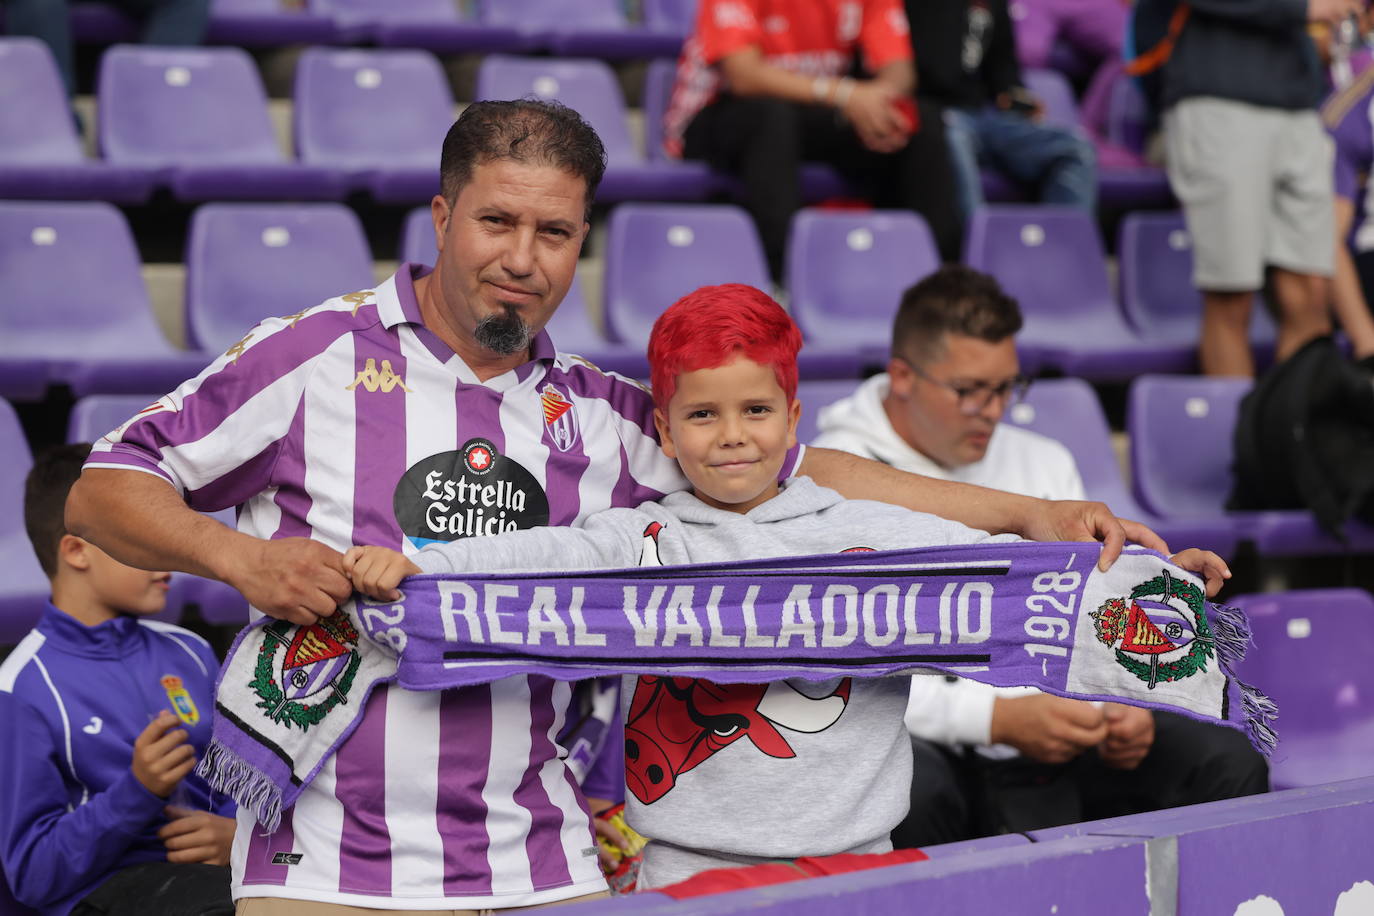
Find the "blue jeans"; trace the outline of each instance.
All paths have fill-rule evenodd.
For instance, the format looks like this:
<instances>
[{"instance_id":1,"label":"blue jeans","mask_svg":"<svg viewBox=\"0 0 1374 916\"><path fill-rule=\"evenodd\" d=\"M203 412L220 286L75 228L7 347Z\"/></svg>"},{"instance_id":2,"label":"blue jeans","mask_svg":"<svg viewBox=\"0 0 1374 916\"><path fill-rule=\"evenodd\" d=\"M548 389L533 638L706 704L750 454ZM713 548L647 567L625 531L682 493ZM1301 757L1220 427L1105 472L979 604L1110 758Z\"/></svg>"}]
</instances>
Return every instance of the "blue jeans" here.
<instances>
[{"instance_id":1,"label":"blue jeans","mask_svg":"<svg viewBox=\"0 0 1374 916\"><path fill-rule=\"evenodd\" d=\"M1091 212L1095 208L1097 187L1095 150L1089 141L1077 133L1065 128L1040 124L1023 115L989 107L981 110L946 108L944 114L947 141L951 155L959 204L965 220L984 201L979 165L987 165L1021 185L1035 190L1035 199L1041 202L1076 206Z\"/></svg>"}]
</instances>

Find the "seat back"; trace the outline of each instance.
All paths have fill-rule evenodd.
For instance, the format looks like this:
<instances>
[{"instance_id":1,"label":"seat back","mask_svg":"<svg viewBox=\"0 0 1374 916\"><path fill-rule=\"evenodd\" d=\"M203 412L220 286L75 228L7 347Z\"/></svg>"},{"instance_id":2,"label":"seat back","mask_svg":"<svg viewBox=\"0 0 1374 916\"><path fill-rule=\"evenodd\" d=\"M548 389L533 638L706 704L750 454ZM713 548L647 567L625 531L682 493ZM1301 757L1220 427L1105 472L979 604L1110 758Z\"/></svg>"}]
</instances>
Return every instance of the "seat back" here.
<instances>
[{"instance_id":1,"label":"seat back","mask_svg":"<svg viewBox=\"0 0 1374 916\"><path fill-rule=\"evenodd\" d=\"M743 283L766 290L771 288L761 245L752 221L744 211L732 205L658 205L633 203L619 206L611 214L605 262L605 316L608 333L614 341L644 347L655 318L677 299L701 286L724 283Z\"/></svg>"},{"instance_id":2,"label":"seat back","mask_svg":"<svg viewBox=\"0 0 1374 916\"><path fill-rule=\"evenodd\" d=\"M0 288L4 289L5 306L0 311L0 351L18 355L61 352L76 356L87 351L105 356L172 350L154 320L137 250L125 216L113 206L98 202L0 202Z\"/></svg>"},{"instance_id":3,"label":"seat back","mask_svg":"<svg viewBox=\"0 0 1374 916\"><path fill-rule=\"evenodd\" d=\"M371 256L361 224L352 210L342 205L325 203L285 205L249 204L207 204L193 214L187 245L186 321L188 341L194 346L213 351L224 349L241 339L248 329L266 317L293 314L335 296L373 286Z\"/></svg>"},{"instance_id":4,"label":"seat back","mask_svg":"<svg viewBox=\"0 0 1374 916\"><path fill-rule=\"evenodd\" d=\"M698 9L698 0L643 0L642 4L644 24L650 30L674 34L685 37L691 34L694 28Z\"/></svg>"},{"instance_id":5,"label":"seat back","mask_svg":"<svg viewBox=\"0 0 1374 916\"><path fill-rule=\"evenodd\" d=\"M1009 407L1002 421L1035 432L1062 443L1072 454L1088 498L1105 502L1121 513L1130 514L1127 507L1134 507L1134 499L1129 495L1112 445L1110 428L1096 393L1086 381L1076 378L1037 380L1030 388L1024 401Z\"/></svg>"},{"instance_id":6,"label":"seat back","mask_svg":"<svg viewBox=\"0 0 1374 916\"><path fill-rule=\"evenodd\" d=\"M656 59L650 61L646 69L642 101L647 159L652 162L665 160L667 156L663 149L664 131L664 120L676 81L677 61L669 59Z\"/></svg>"},{"instance_id":7,"label":"seat back","mask_svg":"<svg viewBox=\"0 0 1374 916\"><path fill-rule=\"evenodd\" d=\"M0 38L0 164L49 165L82 162L83 157L62 79L47 45L33 37Z\"/></svg>"},{"instance_id":8,"label":"seat back","mask_svg":"<svg viewBox=\"0 0 1374 916\"><path fill-rule=\"evenodd\" d=\"M1368 663L1374 652L1374 598L1364 589L1332 588L1246 596L1235 601L1248 615L1254 640L1239 671L1242 677L1262 690L1277 703L1280 711L1280 757L1285 734L1338 731L1361 722L1372 740L1374 733L1367 727L1374 722L1374 667ZM1368 773L1374 773L1374 746L1371 742Z\"/></svg>"},{"instance_id":9,"label":"seat back","mask_svg":"<svg viewBox=\"0 0 1374 916\"><path fill-rule=\"evenodd\" d=\"M477 0L478 18L486 24L537 32L549 31L570 32L589 30L620 30L629 28L621 0L577 0L575 15L571 15L567 0Z\"/></svg>"},{"instance_id":10,"label":"seat back","mask_svg":"<svg viewBox=\"0 0 1374 916\"><path fill-rule=\"evenodd\" d=\"M798 384L797 397L801 404L801 411L797 431L798 443L807 444L814 440L818 434L818 424L819 414L822 409L840 400L853 395L861 383L854 380L801 380Z\"/></svg>"},{"instance_id":11,"label":"seat back","mask_svg":"<svg viewBox=\"0 0 1374 916\"><path fill-rule=\"evenodd\" d=\"M638 164L642 158L629 136L624 98L613 71L601 60L521 57L502 55L490 55L483 60L478 73L476 93L477 100L533 98L558 101L577 111L598 133L606 150L608 165Z\"/></svg>"},{"instance_id":12,"label":"seat back","mask_svg":"<svg viewBox=\"0 0 1374 916\"><path fill-rule=\"evenodd\" d=\"M1103 247L1091 215L1075 208L1058 206L998 206L975 209L969 223L964 261L972 267L993 274L1008 293L1017 299L1029 323L1039 317L1062 319L1100 315L1102 310L1117 311L1108 284Z\"/></svg>"},{"instance_id":13,"label":"seat back","mask_svg":"<svg viewBox=\"0 0 1374 916\"><path fill-rule=\"evenodd\" d=\"M36 558L25 531L23 508L25 481L32 464L32 455L17 415L8 400L0 399L0 501L0 568L0 572L5 578L0 597L19 599L0 601L0 644L15 644L34 626L44 609L44 599L48 592L48 582ZM29 600L23 600L27 591Z\"/></svg>"},{"instance_id":14,"label":"seat back","mask_svg":"<svg viewBox=\"0 0 1374 916\"><path fill-rule=\"evenodd\" d=\"M313 12L329 14L343 27L388 23L453 23L461 21L461 14L458 6L451 0L407 0L400 2L393 0L311 0L310 7Z\"/></svg>"},{"instance_id":15,"label":"seat back","mask_svg":"<svg viewBox=\"0 0 1374 916\"><path fill-rule=\"evenodd\" d=\"M296 148L302 162L354 170L411 167L437 169L444 139L453 119L453 99L444 71L432 53L414 50L352 50L308 48L297 62L294 96L294 125Z\"/></svg>"},{"instance_id":16,"label":"seat back","mask_svg":"<svg viewBox=\"0 0 1374 916\"><path fill-rule=\"evenodd\" d=\"M1221 513L1231 488L1232 438L1240 400L1252 385L1249 379L1184 376L1143 376L1134 380L1129 389L1127 419L1135 493L1145 508L1165 517L1196 517Z\"/></svg>"},{"instance_id":17,"label":"seat back","mask_svg":"<svg viewBox=\"0 0 1374 916\"><path fill-rule=\"evenodd\" d=\"M100 145L105 157L113 162L142 166L279 164L285 161L268 114L266 94L252 58L241 49L232 47L181 49L137 45L122 45L109 48L101 59L98 96Z\"/></svg>"},{"instance_id":18,"label":"seat back","mask_svg":"<svg viewBox=\"0 0 1374 916\"><path fill-rule=\"evenodd\" d=\"M809 342L829 348L886 347L891 337L893 318L905 290L940 266L940 258L926 221L914 213L893 211L846 212L802 210L793 218L787 249L787 284L791 312Z\"/></svg>"},{"instance_id":19,"label":"seat back","mask_svg":"<svg viewBox=\"0 0 1374 916\"><path fill-rule=\"evenodd\" d=\"M1044 107L1043 124L1067 128L1078 128L1082 120L1072 86L1064 74L1056 70L1035 68L1026 70L1023 74L1026 88L1039 97Z\"/></svg>"}]
</instances>

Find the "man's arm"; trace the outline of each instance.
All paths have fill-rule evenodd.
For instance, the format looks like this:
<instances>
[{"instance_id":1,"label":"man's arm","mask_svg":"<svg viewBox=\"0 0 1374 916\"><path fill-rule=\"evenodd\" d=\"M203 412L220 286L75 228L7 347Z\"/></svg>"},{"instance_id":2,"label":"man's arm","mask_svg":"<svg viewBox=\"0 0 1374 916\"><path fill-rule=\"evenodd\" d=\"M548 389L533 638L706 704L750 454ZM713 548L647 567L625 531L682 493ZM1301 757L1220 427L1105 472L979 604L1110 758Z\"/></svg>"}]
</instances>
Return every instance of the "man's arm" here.
<instances>
[{"instance_id":1,"label":"man's arm","mask_svg":"<svg viewBox=\"0 0 1374 916\"><path fill-rule=\"evenodd\" d=\"M1116 518L1104 504L1094 502L1042 500L971 485L937 480L901 471L855 455L823 448L807 447L799 472L851 499L877 500L941 516L992 533L1015 533L1035 540L1101 540L1104 545L1098 565L1104 570L1113 563L1127 539L1168 555L1168 545L1147 527L1136 522Z\"/></svg>"},{"instance_id":2,"label":"man's arm","mask_svg":"<svg viewBox=\"0 0 1374 916\"><path fill-rule=\"evenodd\" d=\"M237 532L188 507L171 484L143 471L87 468L71 491L66 508L67 530L96 544L120 562L146 569L169 569L223 581L241 592L252 606L266 614L306 625L332 613L353 591L342 571L342 555L321 543L303 537L267 541Z\"/></svg>"}]
</instances>

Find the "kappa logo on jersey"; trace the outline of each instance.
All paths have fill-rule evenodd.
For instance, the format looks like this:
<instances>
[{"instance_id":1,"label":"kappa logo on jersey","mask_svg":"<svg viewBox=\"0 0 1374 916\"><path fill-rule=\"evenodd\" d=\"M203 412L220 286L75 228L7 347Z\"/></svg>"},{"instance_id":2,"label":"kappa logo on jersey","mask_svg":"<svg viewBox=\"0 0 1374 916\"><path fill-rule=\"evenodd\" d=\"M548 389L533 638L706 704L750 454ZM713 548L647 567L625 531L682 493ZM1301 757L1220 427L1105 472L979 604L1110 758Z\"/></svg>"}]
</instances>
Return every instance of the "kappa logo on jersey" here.
<instances>
[{"instance_id":1,"label":"kappa logo on jersey","mask_svg":"<svg viewBox=\"0 0 1374 916\"><path fill-rule=\"evenodd\" d=\"M292 866L301 864L303 857L303 853L285 852L275 852L270 863L276 865L281 865Z\"/></svg>"},{"instance_id":2,"label":"kappa logo on jersey","mask_svg":"<svg viewBox=\"0 0 1374 916\"><path fill-rule=\"evenodd\" d=\"M340 297L343 301L352 304L351 314L355 316L361 307L366 304L375 294L375 290L364 290L347 294Z\"/></svg>"},{"instance_id":3,"label":"kappa logo on jersey","mask_svg":"<svg viewBox=\"0 0 1374 916\"><path fill-rule=\"evenodd\" d=\"M1153 689L1159 681L1177 681L1207 668L1207 660L1214 656L1214 641L1206 619L1204 594L1198 586L1172 576L1165 570L1162 574L1136 586L1128 598L1111 598L1089 615L1094 619L1097 639L1107 647L1114 649L1117 663Z\"/></svg>"},{"instance_id":4,"label":"kappa logo on jersey","mask_svg":"<svg viewBox=\"0 0 1374 916\"><path fill-rule=\"evenodd\" d=\"M253 678L248 684L258 695L265 717L288 728L295 725L304 731L323 720L336 705L346 703L361 661L357 648L359 635L343 611L337 611L334 615L309 626L298 626L285 621L277 621L265 627Z\"/></svg>"},{"instance_id":5,"label":"kappa logo on jersey","mask_svg":"<svg viewBox=\"0 0 1374 916\"><path fill-rule=\"evenodd\" d=\"M398 482L393 497L393 513L402 531L415 547L473 536L485 536L549 524L549 505L546 493L534 476L522 464L501 453L489 439L473 437L459 449L429 456L410 467Z\"/></svg>"},{"instance_id":6,"label":"kappa logo on jersey","mask_svg":"<svg viewBox=\"0 0 1374 916\"><path fill-rule=\"evenodd\" d=\"M405 384L403 378L393 370L390 360L386 359L381 360L381 367L379 371L376 358L367 358L363 369L359 370L353 382L345 388L351 392L360 386L370 393L389 393L398 388L407 393L412 392Z\"/></svg>"},{"instance_id":7,"label":"kappa logo on jersey","mask_svg":"<svg viewBox=\"0 0 1374 916\"><path fill-rule=\"evenodd\" d=\"M181 721L188 725L195 726L200 720L199 712L191 696L184 686L182 679L174 675L168 675L161 678L160 682L168 698L173 710Z\"/></svg>"},{"instance_id":8,"label":"kappa logo on jersey","mask_svg":"<svg viewBox=\"0 0 1374 916\"><path fill-rule=\"evenodd\" d=\"M560 451L567 452L578 442L579 426L572 401L549 382L541 389L540 396L543 412L546 434Z\"/></svg>"},{"instance_id":9,"label":"kappa logo on jersey","mask_svg":"<svg viewBox=\"0 0 1374 916\"><path fill-rule=\"evenodd\" d=\"M238 359L246 350L249 342L254 335L250 333L234 344L225 352L224 357L228 359L230 364L236 364Z\"/></svg>"}]
</instances>

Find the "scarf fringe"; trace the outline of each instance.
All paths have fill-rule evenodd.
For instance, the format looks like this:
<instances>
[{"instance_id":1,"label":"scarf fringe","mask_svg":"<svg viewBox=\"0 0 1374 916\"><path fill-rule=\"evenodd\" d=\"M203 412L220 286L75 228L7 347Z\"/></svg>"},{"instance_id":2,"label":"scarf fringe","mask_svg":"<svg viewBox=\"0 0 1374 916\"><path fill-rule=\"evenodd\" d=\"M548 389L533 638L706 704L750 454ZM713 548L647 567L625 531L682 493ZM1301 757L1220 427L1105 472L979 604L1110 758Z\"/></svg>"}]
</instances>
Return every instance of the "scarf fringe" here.
<instances>
[{"instance_id":1,"label":"scarf fringe","mask_svg":"<svg viewBox=\"0 0 1374 916\"><path fill-rule=\"evenodd\" d=\"M1209 604L1209 617L1213 638L1223 670L1235 683L1239 690L1246 732L1252 743L1266 758L1271 756L1277 745L1277 736L1272 725L1278 714L1277 706L1271 698L1235 676L1235 669L1243 659L1252 641L1252 630L1244 613L1237 608L1218 604Z\"/></svg>"},{"instance_id":2,"label":"scarf fringe","mask_svg":"<svg viewBox=\"0 0 1374 916\"><path fill-rule=\"evenodd\" d=\"M258 822L270 833L276 832L280 824L283 801L281 788L266 775L217 739L212 739L196 769L196 773L204 779L211 788L232 798L240 806L253 812Z\"/></svg>"}]
</instances>

